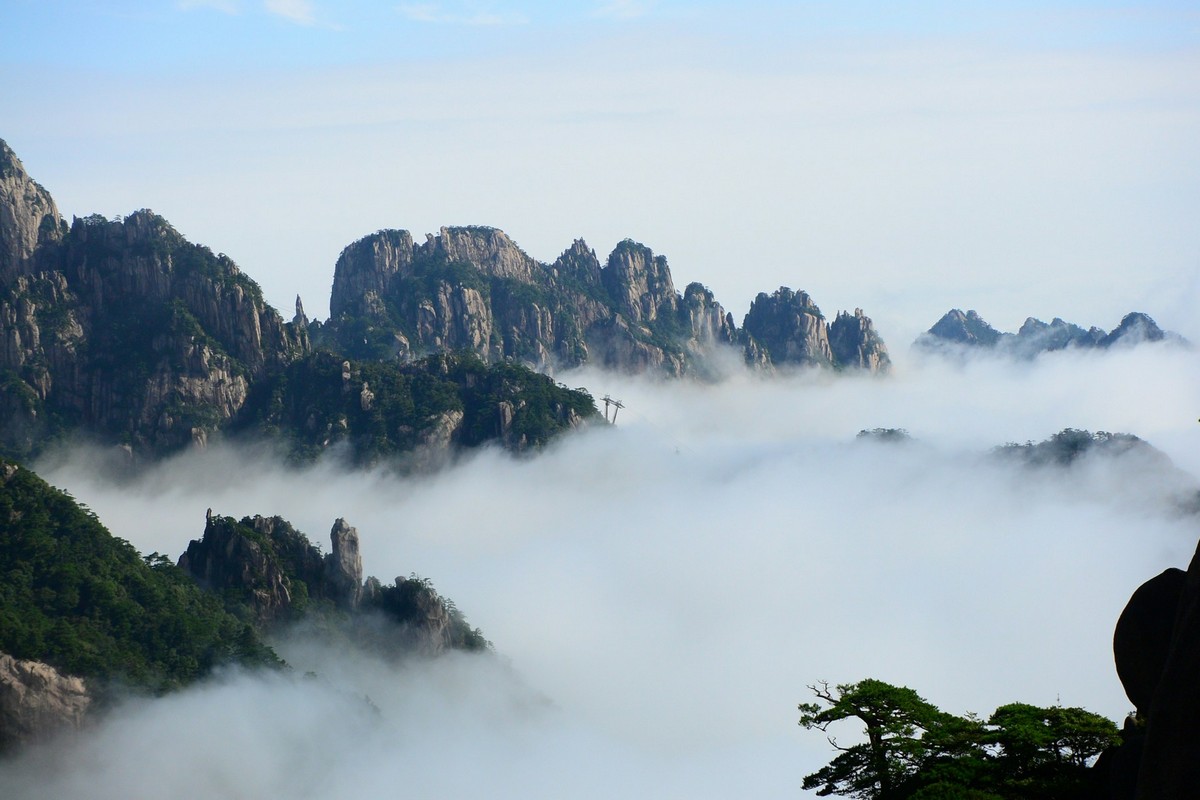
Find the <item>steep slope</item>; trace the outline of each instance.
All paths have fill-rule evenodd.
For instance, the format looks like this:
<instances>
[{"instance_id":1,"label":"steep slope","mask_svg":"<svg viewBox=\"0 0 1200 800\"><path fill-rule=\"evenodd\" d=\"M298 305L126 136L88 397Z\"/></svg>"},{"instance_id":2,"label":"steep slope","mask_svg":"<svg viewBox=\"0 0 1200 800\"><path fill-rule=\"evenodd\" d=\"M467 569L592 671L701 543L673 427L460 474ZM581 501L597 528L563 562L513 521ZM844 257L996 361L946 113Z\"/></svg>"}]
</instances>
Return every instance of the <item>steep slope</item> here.
<instances>
[{"instance_id":1,"label":"steep slope","mask_svg":"<svg viewBox=\"0 0 1200 800\"><path fill-rule=\"evenodd\" d=\"M0 461L0 639L0 651L15 658L46 663L65 674L82 677L101 687L108 682L162 689L189 683L223 662L273 663L275 659L252 628L227 612L219 598L205 593L184 573L156 555L143 559L126 541L113 537L90 512L25 468Z\"/></svg>"},{"instance_id":2,"label":"steep slope","mask_svg":"<svg viewBox=\"0 0 1200 800\"><path fill-rule=\"evenodd\" d=\"M548 443L555 435L578 428L598 415L592 397L584 391L567 389L547 377L506 361L489 365L470 353L434 355L416 362L345 360L331 353L317 351L258 383L230 431L275 441L293 462L309 462L330 451L344 453L354 465L368 465L412 451L422 464L438 463L460 448L473 448L493 441L514 452L531 451Z\"/></svg>"},{"instance_id":3,"label":"steep slope","mask_svg":"<svg viewBox=\"0 0 1200 800\"><path fill-rule=\"evenodd\" d=\"M162 218L145 209L111 221L95 215L63 225L47 192L30 179L8 146L0 141L0 410L5 411L0 440L3 450L18 456L33 454L47 439L80 427L103 440L120 442L137 452L162 452L193 441L201 443L239 410L252 382L307 351L307 331L285 322L263 299L260 289L230 259L187 241Z\"/></svg>"},{"instance_id":4,"label":"steep slope","mask_svg":"<svg viewBox=\"0 0 1200 800\"><path fill-rule=\"evenodd\" d=\"M350 394L341 378L343 353L314 353L309 343L309 328L321 335L322 325L308 322L299 301L291 323L265 302L259 287L226 256L189 242L164 219L145 209L112 221L96 215L63 224L49 194L29 177L9 147L0 141L0 453L27 459L60 438L80 437L125 447L131 456L157 456L190 445L205 446L213 435L233 432L277 435L296 456L315 457L328 445L349 440L357 462L367 463L414 448L448 448L493 440L517 450L538 446L597 412L587 394L566 393L523 367L508 365L490 371L435 361L408 364L402 377L392 355L409 353L408 340L396 327L379 336L369 327L342 326L341 337L352 357L345 368L359 381ZM368 320L390 275L429 289L412 308L417 320L411 335L428 352L483 351L494 335L488 309L462 263L476 262L495 276L498 320L511 350L535 356L552 327L549 312L515 298L541 267L498 231L450 230L419 253L408 236L378 236L339 261L342 285L351 286L358 320ZM441 271L465 279L452 285L435 279ZM335 293L335 304L345 312L344 294ZM420 386L436 399L422 402Z\"/></svg>"},{"instance_id":5,"label":"steep slope","mask_svg":"<svg viewBox=\"0 0 1200 800\"><path fill-rule=\"evenodd\" d=\"M39 246L60 240L65 233L56 205L47 191L29 178L19 160L4 141L0 139L0 278L5 284L20 275L35 272L37 268L35 254Z\"/></svg>"},{"instance_id":6,"label":"steep slope","mask_svg":"<svg viewBox=\"0 0 1200 800\"><path fill-rule=\"evenodd\" d=\"M325 555L281 517L246 517L240 521L208 513L202 538L191 542L177 565L157 553L142 558L129 543L113 536L89 510L22 467L0 460L0 751L67 727L77 727L85 717L129 689L158 693L185 686L211 673L218 665L285 667L265 641L297 625L307 625L306 633L394 658L437 655L448 650L487 651L491 645L429 581L412 575L387 584L364 577L357 530L339 518L330 530L331 552Z\"/></svg>"}]
</instances>

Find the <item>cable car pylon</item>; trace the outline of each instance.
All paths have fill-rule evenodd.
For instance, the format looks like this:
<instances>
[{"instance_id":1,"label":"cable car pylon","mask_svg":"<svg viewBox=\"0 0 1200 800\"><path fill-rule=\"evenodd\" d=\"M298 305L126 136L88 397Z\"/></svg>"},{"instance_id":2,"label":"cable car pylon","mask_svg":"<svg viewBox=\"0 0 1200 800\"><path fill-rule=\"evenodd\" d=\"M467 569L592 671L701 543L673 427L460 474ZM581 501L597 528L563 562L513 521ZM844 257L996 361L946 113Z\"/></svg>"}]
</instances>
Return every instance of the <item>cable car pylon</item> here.
<instances>
[{"instance_id":1,"label":"cable car pylon","mask_svg":"<svg viewBox=\"0 0 1200 800\"><path fill-rule=\"evenodd\" d=\"M605 416L606 422L609 422L615 426L617 415L619 410L625 407L621 401L606 394L602 399L605 405ZM610 421L609 415L610 405L612 408L612 416Z\"/></svg>"}]
</instances>

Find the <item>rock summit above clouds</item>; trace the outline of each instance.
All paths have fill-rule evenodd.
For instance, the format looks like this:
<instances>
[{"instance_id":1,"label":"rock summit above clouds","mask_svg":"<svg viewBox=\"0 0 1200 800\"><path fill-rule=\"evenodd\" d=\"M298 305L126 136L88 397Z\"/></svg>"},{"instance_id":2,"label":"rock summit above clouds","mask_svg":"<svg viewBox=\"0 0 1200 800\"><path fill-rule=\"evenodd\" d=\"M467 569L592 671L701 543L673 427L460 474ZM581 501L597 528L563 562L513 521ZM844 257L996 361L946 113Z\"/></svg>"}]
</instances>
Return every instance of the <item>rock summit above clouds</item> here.
<instances>
[{"instance_id":1,"label":"rock summit above clouds","mask_svg":"<svg viewBox=\"0 0 1200 800\"><path fill-rule=\"evenodd\" d=\"M1109 332L1094 326L1087 329L1056 317L1050 323L1031 317L1027 318L1016 334L1003 332L994 328L973 310L952 309L915 341L914 346L920 349L944 354L985 351L1018 358L1032 358L1042 353L1066 349L1103 349L1132 346L1147 342L1171 341L1180 344L1188 344L1181 336L1161 329L1149 315L1139 312L1132 312L1124 316L1117 327Z\"/></svg>"}]
</instances>

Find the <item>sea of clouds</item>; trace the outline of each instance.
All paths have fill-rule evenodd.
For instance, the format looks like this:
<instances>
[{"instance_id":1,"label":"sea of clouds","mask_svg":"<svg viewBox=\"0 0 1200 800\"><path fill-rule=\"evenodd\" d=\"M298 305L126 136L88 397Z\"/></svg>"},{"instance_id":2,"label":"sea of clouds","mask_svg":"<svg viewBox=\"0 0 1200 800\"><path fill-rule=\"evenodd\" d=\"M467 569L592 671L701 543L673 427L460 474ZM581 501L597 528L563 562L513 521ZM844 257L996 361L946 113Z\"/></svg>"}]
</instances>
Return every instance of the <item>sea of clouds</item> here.
<instances>
[{"instance_id":1,"label":"sea of clouds","mask_svg":"<svg viewBox=\"0 0 1200 800\"><path fill-rule=\"evenodd\" d=\"M332 463L288 470L263 453L224 445L174 458L132 481L113 481L84 454L47 459L38 469L89 506L111 530L140 549L177 556L203 529L205 513L282 515L326 548L332 520L344 516L360 533L365 570L385 580L415 572L432 580L495 645L495 656L458 655L396 666L359 653L331 652L299 636L278 643L294 675L223 673L197 687L154 701L130 701L80 735L0 765L0 796L16 798L336 797L789 797L833 754L823 735L797 727L796 703L811 700L808 684L878 679L909 686L946 711L988 713L1007 701L1083 706L1119 721L1130 709L1111 663L1112 626L1134 588L1169 566L1186 567L1200 534L1197 518L1180 509L1200 474L1200 356L1181 347L1147 346L1104 353L1057 353L1024 363L982 358L959 364L908 356L887 379L809 373L763 378L736 371L718 383L654 381L583 370L558 379L624 401L616 426L594 425L527 459L485 449L436 474L413 477L382 469L352 473ZM1066 427L1136 433L1168 456L1178 470L1149 457L1085 458L1070 468L1035 469L988 455L996 444L1043 440ZM903 427L914 439L900 444L855 439L858 430Z\"/></svg>"}]
</instances>

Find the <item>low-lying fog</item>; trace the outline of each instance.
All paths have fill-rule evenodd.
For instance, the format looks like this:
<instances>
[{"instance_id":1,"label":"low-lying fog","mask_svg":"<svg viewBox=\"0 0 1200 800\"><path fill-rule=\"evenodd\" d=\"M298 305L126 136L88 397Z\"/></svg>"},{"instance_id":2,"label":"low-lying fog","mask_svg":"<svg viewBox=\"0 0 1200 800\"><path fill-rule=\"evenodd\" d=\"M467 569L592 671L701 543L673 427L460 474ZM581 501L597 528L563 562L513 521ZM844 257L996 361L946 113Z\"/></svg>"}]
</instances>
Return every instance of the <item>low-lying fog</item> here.
<instances>
[{"instance_id":1,"label":"low-lying fog","mask_svg":"<svg viewBox=\"0 0 1200 800\"><path fill-rule=\"evenodd\" d=\"M88 504L113 531L143 550L177 555L202 532L205 513L282 515L327 549L329 526L340 515L359 529L366 572L386 579L415 572L431 579L494 642L498 658L456 656L400 669L291 641L280 648L308 679L228 674L158 702L128 705L70 747L35 752L0 769L0 795L7 797L444 797L795 797L803 777L832 757L824 736L798 728L796 707L814 681L853 682L869 676L912 687L946 711L987 713L1007 701L1083 706L1119 721L1130 708L1111 665L1112 626L1133 589L1168 566L1186 567L1200 535L1200 524L1176 510L1173 497L1195 485L1146 458L1087 459L1070 469L1035 470L986 458L991 446L1043 439L1066 427L1131 432L1147 440L1192 475L1200 474L1200 356L1178 348L1148 346L1123 352L1049 355L1032 364L907 362L886 380L810 375L770 379L737 376L715 385L637 380L586 371L559 378L625 402L614 429L597 426L527 460L488 450L430 478L341 472L329 465L294 473L250 453L220 448L174 459L131 485L115 486L81 459L40 465L44 476ZM905 427L915 441L898 445L854 440L860 428Z\"/></svg>"}]
</instances>

